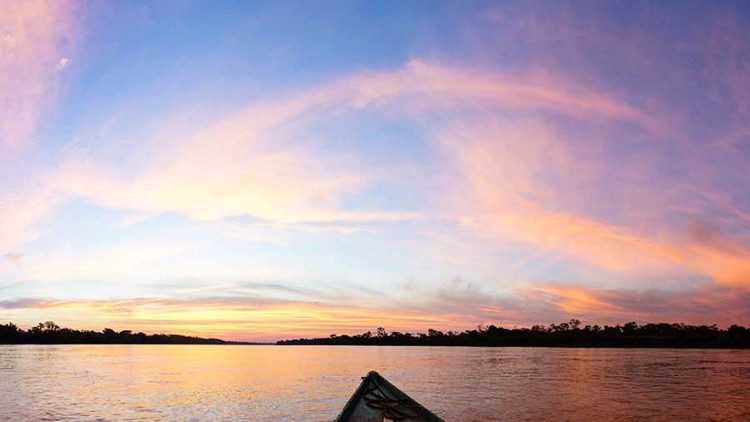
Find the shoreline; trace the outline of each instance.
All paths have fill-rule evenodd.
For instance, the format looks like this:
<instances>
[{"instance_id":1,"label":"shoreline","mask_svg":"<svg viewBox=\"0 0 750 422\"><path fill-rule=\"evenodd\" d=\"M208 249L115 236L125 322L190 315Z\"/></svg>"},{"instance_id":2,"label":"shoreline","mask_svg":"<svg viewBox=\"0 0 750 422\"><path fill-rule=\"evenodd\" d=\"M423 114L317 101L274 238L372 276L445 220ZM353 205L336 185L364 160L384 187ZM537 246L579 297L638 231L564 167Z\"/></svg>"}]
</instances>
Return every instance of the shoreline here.
<instances>
[{"instance_id":1,"label":"shoreline","mask_svg":"<svg viewBox=\"0 0 750 422\"><path fill-rule=\"evenodd\" d=\"M194 343L95 343L0 343L0 347L5 346L125 346L245 346L268 346L291 347L351 347L418 348L466 348L477 349L482 348L491 349L508 348L519 349L523 348L554 349L631 349L650 350L658 349L667 350L750 350L747 346L726 347L706 346L643 346L605 345L482 345L394 345L382 344L378 345L372 344L289 344L243 342L234 342L232 343L208 343L204 344Z\"/></svg>"}]
</instances>

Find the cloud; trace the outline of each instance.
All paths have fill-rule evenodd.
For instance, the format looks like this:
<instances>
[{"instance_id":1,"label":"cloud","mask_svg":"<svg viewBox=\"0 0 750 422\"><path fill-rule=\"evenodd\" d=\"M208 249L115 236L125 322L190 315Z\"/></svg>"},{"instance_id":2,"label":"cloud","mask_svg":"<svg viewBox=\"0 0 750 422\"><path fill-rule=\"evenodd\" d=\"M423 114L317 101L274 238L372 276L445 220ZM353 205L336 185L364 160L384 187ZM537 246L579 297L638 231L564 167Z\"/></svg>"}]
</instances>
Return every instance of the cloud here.
<instances>
[{"instance_id":1,"label":"cloud","mask_svg":"<svg viewBox=\"0 0 750 422\"><path fill-rule=\"evenodd\" d=\"M406 309L438 315L444 322L446 329L467 329L481 323L505 326L527 326L561 322L573 318L581 319L585 324L621 324L632 320L641 323L660 322L683 322L691 324L709 324L716 323L723 326L734 324L750 325L750 310L746 307L750 297L750 291L745 287L719 285L709 282L689 287L662 286L645 288L609 288L595 287L579 282L539 281L527 282L513 289L499 289L496 283L473 281L458 278L448 283L439 284L436 288L413 292L418 299L402 305Z\"/></svg>"},{"instance_id":2,"label":"cloud","mask_svg":"<svg viewBox=\"0 0 750 422\"><path fill-rule=\"evenodd\" d=\"M34 134L41 119L56 102L60 81L56 71L62 54L71 53L76 43L76 32L73 17L76 11L74 5L61 1L31 1L4 3L0 21L0 251L17 250L25 243L39 236L34 227L57 203L56 195L50 188L48 181L28 168L34 160L23 154L23 150L35 141Z\"/></svg>"},{"instance_id":3,"label":"cloud","mask_svg":"<svg viewBox=\"0 0 750 422\"><path fill-rule=\"evenodd\" d=\"M555 113L579 117L633 120L650 126L652 118L624 104L580 87L563 86L545 79L528 81L516 75L447 67L412 61L403 69L381 72L366 72L298 94L252 105L195 129L175 129L164 139L153 140L149 147L156 157L133 165L141 170L137 174L117 172L117 163L98 160L69 160L58 180L57 188L71 195L83 197L104 206L141 212L177 212L198 220L214 220L243 215L255 217L276 224L329 223L409 220L418 216L406 210L393 211L349 209L342 206L343 198L357 195L380 180L384 171L366 163L366 157L356 153L338 154L322 148L315 131L318 124L369 108L414 113L483 108L536 112L540 109Z\"/></svg>"},{"instance_id":4,"label":"cloud","mask_svg":"<svg viewBox=\"0 0 750 422\"><path fill-rule=\"evenodd\" d=\"M607 6L592 13L569 13L569 7L510 6L518 13L488 13L490 32L483 22L471 21L482 59L459 65L413 60L395 69L367 70L296 91L278 91L234 109L218 103L208 115L195 116L188 101L169 119L156 115L158 129L125 141L106 138L106 129L88 151L79 139L56 151L44 145L44 164L27 170L15 150L29 150L35 130L56 98L60 81L77 61L73 50L76 26L69 3L25 2L11 5L0 21L0 253L6 253L2 276L34 281L46 288L63 279L82 284L109 280L150 283L154 288L129 294L189 296L182 301L160 299L8 301L8 311L44 310L72 322L121 324L130 329L128 317L145 327L166 327L232 335L263 329L286 335L372 328L382 310L390 329L423 327L462 328L490 320L507 324L546 323L579 312L590 317L697 318L703 313L747 322L742 306L750 280L750 249L748 199L741 182L750 178L747 162L749 61L746 49L748 30L734 13L712 13L709 25L684 26L684 15L667 14L655 4L636 16L613 19ZM55 251L45 254L26 247L44 234L41 221L70 199L80 199L137 219L179 215L181 224L214 228L222 233L284 246L301 231L329 236L376 231L389 224L399 233L386 241L427 254L439 236L446 250L410 267L482 276L444 286L428 278L420 289L384 292L347 283L307 283L311 275L295 268L263 268L254 263L191 262L193 268L163 265L175 257L204 257L201 243L161 240L106 245L98 251ZM396 121L424 131L427 157L401 163L379 160L359 137L363 125ZM538 282L495 275L528 258L553 267L550 279L570 277L575 283ZM418 191L419 197L403 201L377 197L389 188L401 195Z\"/></svg>"},{"instance_id":5,"label":"cloud","mask_svg":"<svg viewBox=\"0 0 750 422\"><path fill-rule=\"evenodd\" d=\"M39 318L54 320L62 326L75 325L75 328L100 330L106 326L117 330L128 329L136 331L186 333L190 334L231 339L268 340L346 332L357 333L373 329L381 325L399 329L409 328L425 330L430 327L445 325L441 317L416 311L391 309L354 307L304 302L286 301L261 297L246 296L242 297L209 297L186 299L140 298L116 300L72 300L23 298L19 299L0 301L0 309L6 310L7 317L15 320L24 327L35 324Z\"/></svg>"},{"instance_id":6,"label":"cloud","mask_svg":"<svg viewBox=\"0 0 750 422\"><path fill-rule=\"evenodd\" d=\"M17 253L5 253L3 256L9 261L15 265L20 267L21 261L22 257L23 259L23 254Z\"/></svg>"},{"instance_id":7,"label":"cloud","mask_svg":"<svg viewBox=\"0 0 750 422\"><path fill-rule=\"evenodd\" d=\"M332 333L359 333L382 326L391 331L426 331L429 327L444 330L464 330L486 322L506 326L524 326L564 321L570 318L579 318L586 324L616 324L634 320L640 323L653 322L683 322L697 324L716 323L723 326L750 323L750 313L746 306L750 297L748 290L707 284L684 290L634 289L610 289L594 288L574 283L543 282L517 289L510 294L500 293L489 286L458 279L433 291L421 294L419 300L402 303L395 301L346 305L318 300L280 299L259 294L263 291L277 289L276 285L254 285L242 295L218 296L198 296L186 298L144 297L99 300L20 298L0 301L0 309L5 310L6 316L25 326L32 326L41 319L52 319L60 324L82 329L100 330L105 327L150 332L171 332L234 339L267 341L304 336L326 336Z\"/></svg>"},{"instance_id":8,"label":"cloud","mask_svg":"<svg viewBox=\"0 0 750 422\"><path fill-rule=\"evenodd\" d=\"M564 118L597 122L625 121L649 130L656 125L652 117L611 97L548 75L515 75L494 71L452 67L413 61L400 70L363 73L282 98L257 103L195 127L175 127L138 145L153 152L149 157L127 155L134 145L108 156L65 157L61 172L53 179L51 191L84 198L105 207L151 215L172 211L200 221L218 221L227 226L235 216L250 216L265 228L322 231L363 230L363 224L431 218L424 211L361 209L348 209L342 205L344 197L355 196L382 178L382 169L377 171L357 154L338 155L322 148L314 133L319 123L370 110L407 114L422 124L441 114L443 123L436 126L436 148L441 148L476 196L468 202L480 207L459 211L442 203L429 203L431 217L460 219L468 225L480 221L484 234L497 234L497 227L510 227L521 239L549 250L566 249L583 256L597 255L607 268L624 269L632 256L642 257L644 248L660 251L661 245L629 235L619 227L595 223L578 215L544 210L555 190L544 183L561 172L581 172L584 180L588 171L565 142L560 142L546 119ZM48 280L56 278L94 279L131 274L133 267L148 268L172 248L132 246L101 251L98 256L51 256L27 266L27 279ZM500 121L511 112L517 129L487 123ZM634 244L632 254L622 253L622 242ZM154 267L150 277L169 277ZM450 193L465 185L446 185ZM466 318L469 313L456 311ZM127 167L117 165L125 160Z\"/></svg>"},{"instance_id":9,"label":"cloud","mask_svg":"<svg viewBox=\"0 0 750 422\"><path fill-rule=\"evenodd\" d=\"M165 268L165 264L172 258L181 254L196 246L196 242L166 239L142 239L134 242L112 243L94 250L82 251L57 251L47 254L35 254L26 257L21 279L28 282L96 281L105 280L112 282L127 280L138 280L144 277L158 278L171 271L185 274L180 268ZM197 274L193 268L193 274Z\"/></svg>"},{"instance_id":10,"label":"cloud","mask_svg":"<svg viewBox=\"0 0 750 422\"><path fill-rule=\"evenodd\" d=\"M695 274L703 275L725 284L750 284L750 247L736 237L728 235L715 226L697 225L692 208L697 202L691 190L681 189L681 181L660 174L660 164L609 158L607 150L611 148L598 132L581 132L590 138L565 135L546 119L497 119L492 122L479 121L447 128L440 134L446 157L451 157L454 177L446 193L445 205L461 215L459 221L483 237L495 239L499 243L520 242L534 253L571 257L585 264L611 272L665 279L682 279ZM722 210L711 210L715 215L736 215L736 208L726 207ZM633 148L646 155L651 147L634 144Z\"/></svg>"},{"instance_id":11,"label":"cloud","mask_svg":"<svg viewBox=\"0 0 750 422\"><path fill-rule=\"evenodd\" d=\"M0 154L4 148L16 149L28 143L41 115L54 101L57 91L57 78L55 71L57 67L64 64L60 57L61 51L70 50L72 44L73 30L71 11L67 4L61 1L24 1L8 3L3 6L4 10L0 18Z\"/></svg>"},{"instance_id":12,"label":"cloud","mask_svg":"<svg viewBox=\"0 0 750 422\"><path fill-rule=\"evenodd\" d=\"M57 68L59 70L63 69L68 65L69 61L69 59L65 57L63 57L58 61Z\"/></svg>"},{"instance_id":13,"label":"cloud","mask_svg":"<svg viewBox=\"0 0 750 422\"><path fill-rule=\"evenodd\" d=\"M602 289L573 284L549 283L542 283L518 292L521 299L535 304L536 307L547 308L545 313L558 315L558 318L575 317L593 323L614 323L632 320L643 323L659 321L682 322L697 324L716 323L723 325L738 324L748 324L750 320L750 312L746 306L750 301L750 291L744 288L710 285L702 285L695 288L676 291L652 289L631 290Z\"/></svg>"},{"instance_id":14,"label":"cloud","mask_svg":"<svg viewBox=\"0 0 750 422\"><path fill-rule=\"evenodd\" d=\"M318 232L329 231L352 232L370 229L371 224L414 220L426 217L421 210L356 208L343 203L386 180L402 186L411 178L396 167L370 163L366 153L350 148L344 153L326 147L319 125L367 110L405 115L427 124L437 114L461 113L466 110L489 110L536 114L539 110L579 118L633 121L645 126L652 125L652 117L610 97L549 76L507 74L502 72L443 66L414 60L398 70L375 72L367 71L298 93L254 103L226 115L220 115L199 124L167 124L149 140L135 139L130 142L110 145L96 153L82 151L78 148L63 148L58 159L63 164L35 184L25 183L24 194L0 191L0 230L3 250L16 249L37 236L33 228L48 212L69 197L81 197L102 206L147 215L174 212L202 221L248 216L258 219L268 227ZM144 148L151 152L148 156L139 154Z\"/></svg>"},{"instance_id":15,"label":"cloud","mask_svg":"<svg viewBox=\"0 0 750 422\"><path fill-rule=\"evenodd\" d=\"M443 66L413 60L404 69L394 72L372 73L354 77L341 84L352 93L354 105L363 106L396 100L405 100L409 106L422 109L489 108L511 110L548 110L564 115L588 119L605 118L637 121L645 126L655 125L653 118L630 106L609 96L570 82L557 75L536 73L521 75L499 71Z\"/></svg>"},{"instance_id":16,"label":"cloud","mask_svg":"<svg viewBox=\"0 0 750 422\"><path fill-rule=\"evenodd\" d=\"M37 238L39 234L35 226L49 211L57 206L61 198L50 189L46 181L25 184L20 186L4 186L4 181L0 181L0 251L11 251L20 250L22 245Z\"/></svg>"}]
</instances>

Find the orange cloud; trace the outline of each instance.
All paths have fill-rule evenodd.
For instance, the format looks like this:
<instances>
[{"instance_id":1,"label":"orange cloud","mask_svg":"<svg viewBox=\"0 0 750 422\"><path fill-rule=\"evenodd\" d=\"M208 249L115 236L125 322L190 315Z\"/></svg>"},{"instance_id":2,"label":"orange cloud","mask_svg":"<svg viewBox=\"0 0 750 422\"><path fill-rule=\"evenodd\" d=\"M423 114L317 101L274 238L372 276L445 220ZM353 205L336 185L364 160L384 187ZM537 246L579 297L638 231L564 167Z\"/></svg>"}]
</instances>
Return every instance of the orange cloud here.
<instances>
[{"instance_id":1,"label":"orange cloud","mask_svg":"<svg viewBox=\"0 0 750 422\"><path fill-rule=\"evenodd\" d=\"M646 185L638 179L619 178L617 188L613 187L611 174L643 173L648 181L648 169L630 168L597 156L596 144L581 139L571 140L559 135L541 120L521 120L505 121L500 119L491 123L477 122L468 129L456 128L443 133L443 143L459 177L447 199L463 216L458 220L483 236L494 238L500 242L517 241L527 243L535 250L573 257L583 262L611 271L658 275L668 279L669 275L688 272L705 275L725 284L750 284L750 248L717 232L701 235L686 236L684 226L675 225L669 212L673 204L663 200L674 196L667 187ZM587 214L592 209L608 209L613 213L636 216L616 222L610 222ZM651 229L643 224L637 213L641 207L654 209L659 225ZM619 210L606 203L621 204L617 198L625 198ZM582 150L593 157L587 160L579 158ZM621 192L638 192L631 199Z\"/></svg>"},{"instance_id":2,"label":"orange cloud","mask_svg":"<svg viewBox=\"0 0 750 422\"><path fill-rule=\"evenodd\" d=\"M385 213L367 210L354 212L342 210L340 203L344 195L357 193L385 172L368 168L364 157L324 154L314 140L312 125L369 107L418 113L479 108L522 110L544 110L567 115L634 120L650 124L650 117L626 105L599 94L542 80L525 80L518 76L432 65L413 60L407 67L396 71L364 73L299 94L251 106L215 120L197 131L172 128L171 132L157 136L150 146L156 155L136 177L117 173L114 162L70 160L58 179L57 188L70 194L82 196L109 207L151 212L173 211L201 220L210 220L239 215L247 215L279 223L354 221L389 221L418 217L407 213Z\"/></svg>"},{"instance_id":3,"label":"orange cloud","mask_svg":"<svg viewBox=\"0 0 750 422\"><path fill-rule=\"evenodd\" d=\"M747 289L712 285L705 285L683 291L645 290L621 290L593 288L575 284L543 283L517 291L519 299L532 304L545 315L554 315L562 320L566 318L578 318L591 323L619 323L632 320L643 323L660 321L693 323L697 324L716 323L725 325L750 323L750 312L746 305L750 299L750 293Z\"/></svg>"},{"instance_id":4,"label":"orange cloud","mask_svg":"<svg viewBox=\"0 0 750 422\"><path fill-rule=\"evenodd\" d=\"M276 299L258 295L197 297L186 299L162 298L137 298L104 300L20 299L0 301L5 318L15 321L23 327L34 325L42 319L55 321L59 324L80 329L100 330L106 327L118 330L128 329L153 333L179 333L228 339L266 341L289 338L361 333L382 326L391 331L424 332L428 329L457 330L471 329L481 323L505 326L527 326L537 323L547 324L577 318L588 324L615 324L634 320L638 322L682 322L698 324L717 323L721 325L750 324L750 312L747 308L750 293L747 289L706 285L681 291L590 288L580 284L542 283L513 290L510 295L502 295L459 281L445 288L419 296L420 300L409 303L337 305L325 302Z\"/></svg>"},{"instance_id":5,"label":"orange cloud","mask_svg":"<svg viewBox=\"0 0 750 422\"><path fill-rule=\"evenodd\" d=\"M355 104L361 106L386 102L393 99L405 100L410 106L425 109L454 108L521 110L547 110L573 117L591 119L597 118L631 120L648 127L661 127L655 119L643 112L607 95L570 82L557 75L536 73L528 73L523 75L467 68L440 66L414 60L404 69L397 72L363 75L346 82L344 86L349 85L354 93Z\"/></svg>"},{"instance_id":6,"label":"orange cloud","mask_svg":"<svg viewBox=\"0 0 750 422\"><path fill-rule=\"evenodd\" d=\"M432 327L443 327L450 324L450 317L421 311L390 308L351 307L250 297L216 297L183 300L174 299L76 300L48 300L26 299L0 302L0 308L4 309L7 317L23 325L34 325L39 318L55 320L58 324L74 326L78 328L99 330L108 327L118 330L128 329L153 333L161 332L182 333L231 339L268 340L304 336L327 336L333 333L358 333L384 326L394 330L426 330Z\"/></svg>"},{"instance_id":7,"label":"orange cloud","mask_svg":"<svg viewBox=\"0 0 750 422\"><path fill-rule=\"evenodd\" d=\"M66 195L82 197L103 206L151 215L163 212L175 212L200 220L212 220L241 215L256 217L275 227L300 227L310 230L352 231L361 222L400 221L421 218L420 214L406 211L369 209L347 210L342 208L342 198L354 195L385 177L400 178L398 169L371 168L366 159L355 154L337 155L322 151L314 125L368 108L391 110L397 114L414 113L417 119L426 118L431 112L454 113L464 110L505 110L535 113L541 110L576 117L633 120L645 126L652 125L652 117L607 96L548 76L522 75L445 66L414 61L396 71L366 72L297 94L257 103L212 120L197 128L187 125L167 124L147 142L137 139L138 149L149 148L149 157L130 156L136 148L127 143L104 150L111 154L61 156L62 168L39 187L25 187L29 194L21 196L0 192L0 231L3 250L12 251L35 236L33 226ZM56 32L53 23L66 22L63 8L57 3L42 3L45 13L59 12L60 16L48 18L45 40ZM51 52L54 42L40 43ZM122 162L128 162L128 170L118 168ZM318 223L313 228L304 223Z\"/></svg>"}]
</instances>

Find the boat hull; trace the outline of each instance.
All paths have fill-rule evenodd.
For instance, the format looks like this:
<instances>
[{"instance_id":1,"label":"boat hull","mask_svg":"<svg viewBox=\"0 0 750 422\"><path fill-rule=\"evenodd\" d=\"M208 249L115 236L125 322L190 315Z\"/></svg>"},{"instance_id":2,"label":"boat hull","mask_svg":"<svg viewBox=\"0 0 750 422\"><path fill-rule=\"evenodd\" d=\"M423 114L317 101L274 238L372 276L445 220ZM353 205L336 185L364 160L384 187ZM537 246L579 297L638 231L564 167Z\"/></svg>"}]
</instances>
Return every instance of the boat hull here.
<instances>
[{"instance_id":1,"label":"boat hull","mask_svg":"<svg viewBox=\"0 0 750 422\"><path fill-rule=\"evenodd\" d=\"M364 379L347 403L340 414L334 422L380 422L387 421L410 422L444 422L444 421L389 382L375 371L371 371Z\"/></svg>"}]
</instances>

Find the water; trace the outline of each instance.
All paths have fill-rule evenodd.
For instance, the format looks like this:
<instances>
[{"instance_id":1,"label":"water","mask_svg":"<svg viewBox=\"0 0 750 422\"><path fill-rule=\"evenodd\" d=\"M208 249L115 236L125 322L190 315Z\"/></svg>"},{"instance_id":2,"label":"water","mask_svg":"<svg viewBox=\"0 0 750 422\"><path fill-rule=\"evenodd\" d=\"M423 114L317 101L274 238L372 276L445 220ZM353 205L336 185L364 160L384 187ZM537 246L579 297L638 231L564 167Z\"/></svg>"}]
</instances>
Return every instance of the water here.
<instances>
[{"instance_id":1,"label":"water","mask_svg":"<svg viewBox=\"0 0 750 422\"><path fill-rule=\"evenodd\" d=\"M689 420L750 421L750 351L504 348L252 346L179 346L75 345L25 346L0 346L0 420L189 420L317 421L332 420L367 372L375 369L420 402L448 421L523 420L597 421L602 420Z\"/></svg>"}]
</instances>

